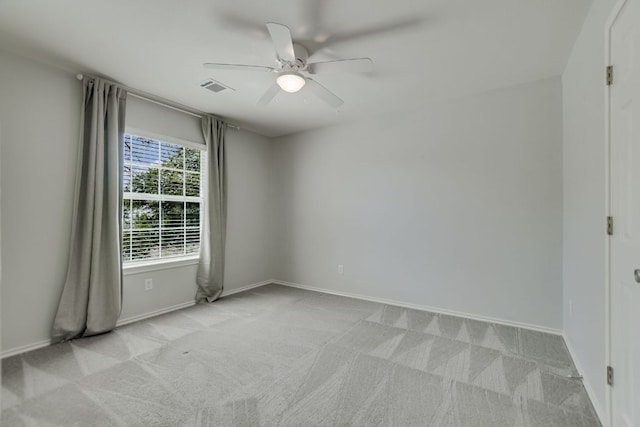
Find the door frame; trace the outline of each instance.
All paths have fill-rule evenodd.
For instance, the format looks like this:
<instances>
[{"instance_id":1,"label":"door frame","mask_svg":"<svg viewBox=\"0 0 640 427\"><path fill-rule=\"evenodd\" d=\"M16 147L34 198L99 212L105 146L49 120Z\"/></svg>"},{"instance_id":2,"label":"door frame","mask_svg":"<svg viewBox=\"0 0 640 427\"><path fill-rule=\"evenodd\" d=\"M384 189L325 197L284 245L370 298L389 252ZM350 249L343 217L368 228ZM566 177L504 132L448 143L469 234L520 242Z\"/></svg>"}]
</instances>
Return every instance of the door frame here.
<instances>
[{"instance_id":1,"label":"door frame","mask_svg":"<svg viewBox=\"0 0 640 427\"><path fill-rule=\"evenodd\" d=\"M605 177L606 181L605 190L605 196L606 216L612 216L612 165L611 150L612 146L611 135L611 86L606 86L604 93L605 117ZM606 259L605 268L606 277L605 284L605 358L607 366L611 366L612 360L612 344L611 340L612 332L611 306L612 296L612 281L611 236L607 235L606 241L605 254ZM614 6L605 24L604 45L604 64L603 71L606 70L606 66L612 65L611 59L611 29L628 0L618 0ZM605 407L606 419L602 421L605 426L613 426L612 399L613 395L611 386L606 385L605 398ZM605 76L603 72L603 81L605 83Z\"/></svg>"}]
</instances>

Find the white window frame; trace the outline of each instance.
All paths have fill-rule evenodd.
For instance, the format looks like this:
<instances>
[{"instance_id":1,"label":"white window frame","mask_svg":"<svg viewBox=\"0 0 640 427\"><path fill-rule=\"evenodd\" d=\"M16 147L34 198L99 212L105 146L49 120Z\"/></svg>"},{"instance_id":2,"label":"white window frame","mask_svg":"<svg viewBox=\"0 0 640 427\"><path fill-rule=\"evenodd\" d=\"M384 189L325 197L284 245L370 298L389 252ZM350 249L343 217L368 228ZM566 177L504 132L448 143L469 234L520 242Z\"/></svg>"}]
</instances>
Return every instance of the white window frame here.
<instances>
[{"instance_id":1,"label":"white window frame","mask_svg":"<svg viewBox=\"0 0 640 427\"><path fill-rule=\"evenodd\" d=\"M206 146L202 144L170 136L163 135L142 129L126 126L125 129L125 134L129 134L172 144L176 144L201 151L200 166L200 201L201 205L199 219L200 220L199 229L202 230L203 222L203 216L207 182L206 178L207 174L207 153ZM196 265L199 259L199 253L176 257L142 260L127 262L122 261L123 276L187 266ZM149 194L145 200L167 200L171 201L172 196L163 197ZM121 230L119 238L121 245L123 236ZM121 200L125 200L123 191ZM122 202L119 208L122 209Z\"/></svg>"}]
</instances>

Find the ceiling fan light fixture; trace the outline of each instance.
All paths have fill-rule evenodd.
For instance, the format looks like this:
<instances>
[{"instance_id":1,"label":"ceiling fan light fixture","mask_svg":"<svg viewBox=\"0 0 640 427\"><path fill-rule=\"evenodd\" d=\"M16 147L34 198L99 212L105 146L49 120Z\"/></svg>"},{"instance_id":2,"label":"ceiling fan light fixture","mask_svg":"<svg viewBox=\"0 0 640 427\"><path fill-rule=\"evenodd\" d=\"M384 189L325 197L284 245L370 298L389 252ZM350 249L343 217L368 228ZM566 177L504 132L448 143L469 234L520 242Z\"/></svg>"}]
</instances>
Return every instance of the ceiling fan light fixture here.
<instances>
[{"instance_id":1,"label":"ceiling fan light fixture","mask_svg":"<svg viewBox=\"0 0 640 427\"><path fill-rule=\"evenodd\" d=\"M306 82L303 76L299 73L292 71L285 71L278 76L276 80L279 87L283 90L290 93L294 93L299 91L304 86Z\"/></svg>"}]
</instances>

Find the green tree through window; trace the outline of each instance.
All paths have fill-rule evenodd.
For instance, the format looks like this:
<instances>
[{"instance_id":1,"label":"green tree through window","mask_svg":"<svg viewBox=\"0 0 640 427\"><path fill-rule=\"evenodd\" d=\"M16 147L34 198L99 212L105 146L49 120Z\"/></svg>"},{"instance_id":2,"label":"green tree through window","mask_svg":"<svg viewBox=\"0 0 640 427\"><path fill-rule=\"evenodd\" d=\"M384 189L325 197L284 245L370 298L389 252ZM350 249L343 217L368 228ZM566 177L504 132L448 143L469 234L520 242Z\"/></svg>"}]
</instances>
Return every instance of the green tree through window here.
<instances>
[{"instance_id":1,"label":"green tree through window","mask_svg":"<svg viewBox=\"0 0 640 427\"><path fill-rule=\"evenodd\" d=\"M123 229L122 242L124 262L138 261L196 254L199 250L201 195L201 168L202 154L200 150L134 135L125 134L123 151L124 156L123 177Z\"/></svg>"}]
</instances>

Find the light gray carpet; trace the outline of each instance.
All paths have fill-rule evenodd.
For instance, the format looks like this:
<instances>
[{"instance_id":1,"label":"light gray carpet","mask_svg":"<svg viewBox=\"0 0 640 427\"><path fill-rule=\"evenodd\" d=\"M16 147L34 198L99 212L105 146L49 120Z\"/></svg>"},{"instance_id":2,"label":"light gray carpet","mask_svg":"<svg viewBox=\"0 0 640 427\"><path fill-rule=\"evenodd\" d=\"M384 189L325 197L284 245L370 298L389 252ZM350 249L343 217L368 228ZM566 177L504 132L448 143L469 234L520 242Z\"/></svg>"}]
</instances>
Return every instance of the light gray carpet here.
<instances>
[{"instance_id":1,"label":"light gray carpet","mask_svg":"<svg viewBox=\"0 0 640 427\"><path fill-rule=\"evenodd\" d=\"M102 336L72 341L3 360L2 426L448 426L600 426L581 381L565 378L575 370L561 337L526 330L273 285L269 285L222 299L214 304L197 306L129 325Z\"/></svg>"}]
</instances>

